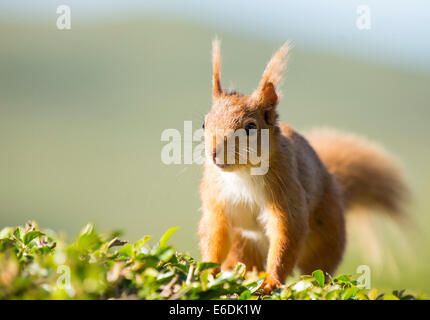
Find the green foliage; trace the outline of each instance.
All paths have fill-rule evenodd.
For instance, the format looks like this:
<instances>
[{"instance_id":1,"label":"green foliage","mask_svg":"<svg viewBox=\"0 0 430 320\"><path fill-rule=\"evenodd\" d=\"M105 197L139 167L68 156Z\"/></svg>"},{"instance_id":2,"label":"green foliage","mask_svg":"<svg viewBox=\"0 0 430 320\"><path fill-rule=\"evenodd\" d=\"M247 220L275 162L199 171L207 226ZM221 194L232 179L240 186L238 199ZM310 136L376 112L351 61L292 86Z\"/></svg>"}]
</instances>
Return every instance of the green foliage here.
<instances>
[{"instance_id":1,"label":"green foliage","mask_svg":"<svg viewBox=\"0 0 430 320\"><path fill-rule=\"evenodd\" d=\"M168 242L170 238L178 228L170 228L155 246L147 245L151 237L147 236L134 243L120 240L118 232L107 234L100 234L96 232L93 225L88 224L71 244L66 244L63 238L50 231L41 232L36 223L32 222L23 227L7 228L0 231L0 299L186 299L271 299L275 300L294 299L333 299L350 300L415 299L416 297L406 294L404 290L396 291L389 295L381 294L375 289L368 290L360 288L350 276L342 275L333 278L318 270L273 292L270 296L264 295L260 287L264 279L264 273L246 272L245 266L239 263L234 271L229 272L225 271L213 276L211 271L219 265L214 263L197 261L188 255L176 251Z\"/></svg>"}]
</instances>

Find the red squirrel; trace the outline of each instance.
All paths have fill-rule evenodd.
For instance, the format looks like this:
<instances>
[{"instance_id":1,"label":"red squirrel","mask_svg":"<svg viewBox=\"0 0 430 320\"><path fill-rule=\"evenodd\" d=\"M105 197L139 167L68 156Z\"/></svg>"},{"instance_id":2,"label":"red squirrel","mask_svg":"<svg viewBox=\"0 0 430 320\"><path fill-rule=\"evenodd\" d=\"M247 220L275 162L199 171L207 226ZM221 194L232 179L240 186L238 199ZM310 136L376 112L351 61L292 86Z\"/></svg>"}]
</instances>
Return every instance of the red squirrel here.
<instances>
[{"instance_id":1,"label":"red squirrel","mask_svg":"<svg viewBox=\"0 0 430 320\"><path fill-rule=\"evenodd\" d=\"M296 266L305 275L319 269L332 275L341 261L346 246L345 211L358 207L383 209L392 217L400 216L404 211L404 203L408 189L394 159L381 148L361 138L333 130L317 130L305 137L286 124L278 121L279 84L286 65L286 59L289 48L287 42L275 53L267 65L255 91L250 96L224 90L221 85L221 74L220 41L215 39L212 48L213 85L212 90L213 105L204 120L205 154L204 172L201 184L202 216L198 228L202 260L218 263L223 270L231 268L239 262L244 263L248 270L266 271L267 275L262 287L267 293L281 286ZM265 174L253 175L250 170L256 166L248 161L244 163L224 163L218 160L224 156L226 137L236 130L244 128L250 139L249 128L255 129L259 133L265 128L269 138L268 170ZM235 149L237 154L258 152L254 149L246 148L242 150Z\"/></svg>"}]
</instances>

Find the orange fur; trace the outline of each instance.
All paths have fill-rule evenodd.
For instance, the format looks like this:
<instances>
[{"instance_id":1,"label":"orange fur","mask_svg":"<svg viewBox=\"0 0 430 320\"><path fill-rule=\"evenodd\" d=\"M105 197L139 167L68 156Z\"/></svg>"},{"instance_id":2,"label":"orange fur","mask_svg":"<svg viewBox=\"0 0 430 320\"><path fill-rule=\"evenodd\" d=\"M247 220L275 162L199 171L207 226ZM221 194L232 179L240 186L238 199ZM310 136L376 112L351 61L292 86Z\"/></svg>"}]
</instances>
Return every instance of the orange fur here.
<instances>
[{"instance_id":1,"label":"orange fur","mask_svg":"<svg viewBox=\"0 0 430 320\"><path fill-rule=\"evenodd\" d=\"M320 269L332 274L342 259L345 243L344 205L347 209L354 205L378 205L392 212L397 212L406 188L396 167L389 157L367 143L353 140L338 134L331 136L327 134L311 135L311 144L301 135L287 125L277 121L278 115L276 109L279 94L276 90L285 66L285 59L288 49L286 43L269 61L257 89L250 95L222 91L220 80L220 44L216 40L213 44L213 105L205 120L206 159L201 187L202 208L203 214L199 225L200 245L203 260L221 263L223 268L230 268L241 260L249 269L266 270L267 276L263 289L269 291L280 286L297 265L305 274ZM251 176L250 169L256 164L246 163L220 164L215 162L225 144L226 138L218 140L218 136L244 127L251 122L259 129L269 129L269 168L267 174L260 176ZM235 151L249 154L257 151L249 149L240 150Z\"/></svg>"},{"instance_id":2,"label":"orange fur","mask_svg":"<svg viewBox=\"0 0 430 320\"><path fill-rule=\"evenodd\" d=\"M405 213L404 206L409 197L409 190L394 158L381 147L362 138L349 133L345 133L331 129L319 129L309 132L307 138L331 173L335 176L343 191L344 202L348 210L357 207L362 207L382 209L384 213L388 213L394 218L401 218Z\"/></svg>"}]
</instances>

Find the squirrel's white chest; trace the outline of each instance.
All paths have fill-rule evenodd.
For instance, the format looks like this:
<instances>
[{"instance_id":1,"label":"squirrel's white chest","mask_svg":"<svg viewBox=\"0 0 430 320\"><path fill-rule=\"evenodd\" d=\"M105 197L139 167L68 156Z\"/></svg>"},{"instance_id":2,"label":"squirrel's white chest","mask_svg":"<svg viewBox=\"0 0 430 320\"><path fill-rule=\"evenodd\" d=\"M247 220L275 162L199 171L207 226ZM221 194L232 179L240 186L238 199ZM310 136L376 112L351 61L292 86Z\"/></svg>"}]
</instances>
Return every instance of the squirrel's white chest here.
<instances>
[{"instance_id":1,"label":"squirrel's white chest","mask_svg":"<svg viewBox=\"0 0 430 320\"><path fill-rule=\"evenodd\" d=\"M266 203L266 196L264 184L264 180L262 176L253 176L240 172L222 172L219 179L221 194L225 202L225 213L231 224L232 228L240 231L244 237L253 242L255 247L264 262L267 257L269 245L269 240L266 231L267 216Z\"/></svg>"},{"instance_id":2,"label":"squirrel's white chest","mask_svg":"<svg viewBox=\"0 0 430 320\"><path fill-rule=\"evenodd\" d=\"M221 196L225 202L225 212L233 227L248 231L264 232L265 209L266 199L264 184L264 178L261 176L253 176L248 173L239 171L233 172L220 172L218 184L220 184Z\"/></svg>"}]
</instances>

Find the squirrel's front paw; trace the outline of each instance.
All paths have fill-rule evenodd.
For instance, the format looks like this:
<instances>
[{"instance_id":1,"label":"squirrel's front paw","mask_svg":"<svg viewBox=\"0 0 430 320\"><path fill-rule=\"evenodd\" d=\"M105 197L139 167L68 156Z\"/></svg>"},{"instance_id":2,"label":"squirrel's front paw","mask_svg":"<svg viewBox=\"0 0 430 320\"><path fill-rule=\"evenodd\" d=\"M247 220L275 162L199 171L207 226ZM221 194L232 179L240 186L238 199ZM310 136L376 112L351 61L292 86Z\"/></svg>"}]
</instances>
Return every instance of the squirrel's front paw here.
<instances>
[{"instance_id":1,"label":"squirrel's front paw","mask_svg":"<svg viewBox=\"0 0 430 320\"><path fill-rule=\"evenodd\" d=\"M268 276L264 282L262 283L261 287L263 290L264 294L268 295L271 294L272 291L277 289L281 287L282 285L280 281L269 276Z\"/></svg>"},{"instance_id":2,"label":"squirrel's front paw","mask_svg":"<svg viewBox=\"0 0 430 320\"><path fill-rule=\"evenodd\" d=\"M219 267L215 267L217 268L212 268L211 270L211 274L215 277L220 271L221 273L221 268Z\"/></svg>"}]
</instances>

